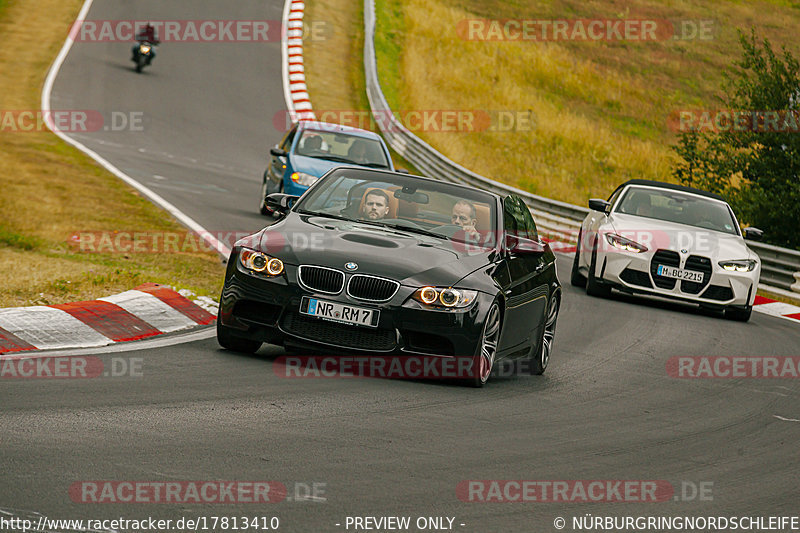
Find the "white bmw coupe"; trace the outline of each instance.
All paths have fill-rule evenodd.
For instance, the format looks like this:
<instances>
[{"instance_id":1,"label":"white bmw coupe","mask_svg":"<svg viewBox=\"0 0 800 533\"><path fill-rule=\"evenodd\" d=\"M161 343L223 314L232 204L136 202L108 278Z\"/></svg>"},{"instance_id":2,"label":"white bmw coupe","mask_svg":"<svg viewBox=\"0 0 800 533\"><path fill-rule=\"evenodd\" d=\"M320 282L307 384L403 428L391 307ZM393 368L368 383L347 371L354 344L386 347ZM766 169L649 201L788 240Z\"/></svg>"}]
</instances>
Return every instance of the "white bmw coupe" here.
<instances>
[{"instance_id":1,"label":"white bmw coupe","mask_svg":"<svg viewBox=\"0 0 800 533\"><path fill-rule=\"evenodd\" d=\"M730 206L718 195L692 188L661 182L637 179L622 183L607 200L592 199L588 202L591 210L582 223L572 270L571 281L573 285L586 288L588 295L607 296L614 289L630 293L642 293L692 302L706 308L723 309L727 318L743 321L749 320L758 284L761 266L759 258L745 243L744 239L761 239L762 231L756 228L741 229Z\"/></svg>"}]
</instances>

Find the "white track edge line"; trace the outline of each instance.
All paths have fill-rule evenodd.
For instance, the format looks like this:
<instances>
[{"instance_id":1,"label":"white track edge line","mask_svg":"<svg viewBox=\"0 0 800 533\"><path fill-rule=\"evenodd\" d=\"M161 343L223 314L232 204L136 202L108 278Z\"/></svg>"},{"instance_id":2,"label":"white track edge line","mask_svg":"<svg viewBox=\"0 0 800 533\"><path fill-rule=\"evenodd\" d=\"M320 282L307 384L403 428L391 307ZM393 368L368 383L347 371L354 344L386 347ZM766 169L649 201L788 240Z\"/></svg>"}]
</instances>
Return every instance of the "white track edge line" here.
<instances>
[{"instance_id":1,"label":"white track edge line","mask_svg":"<svg viewBox=\"0 0 800 533\"><path fill-rule=\"evenodd\" d=\"M178 219L183 225L196 232L207 242L226 260L230 254L231 250L198 223L155 192L130 177L101 156L81 143L71 138L55 128L50 115L50 102L51 92L56 78L63 63L73 44L73 40L68 36L58 55L51 66L46 78L42 92L41 105L45 123L52 132L66 142L92 158L100 165L123 181L143 194L154 203ZM84 20L94 0L86 0L76 20Z\"/></svg>"}]
</instances>

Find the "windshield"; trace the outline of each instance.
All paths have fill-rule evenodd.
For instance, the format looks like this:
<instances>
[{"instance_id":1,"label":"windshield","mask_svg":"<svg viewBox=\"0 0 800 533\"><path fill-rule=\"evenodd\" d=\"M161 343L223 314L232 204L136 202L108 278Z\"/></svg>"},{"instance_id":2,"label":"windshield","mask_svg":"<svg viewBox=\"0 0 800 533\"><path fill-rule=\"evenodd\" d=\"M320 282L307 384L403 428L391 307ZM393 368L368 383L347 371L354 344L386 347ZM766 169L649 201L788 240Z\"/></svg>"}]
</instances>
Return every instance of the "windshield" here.
<instances>
[{"instance_id":1,"label":"windshield","mask_svg":"<svg viewBox=\"0 0 800 533\"><path fill-rule=\"evenodd\" d=\"M443 182L433 181L405 175L349 168L340 168L331 172L300 199L295 208L298 213L323 215L422 234L432 235L440 238L473 242L491 238L494 232L496 217L496 199L488 193Z\"/></svg>"},{"instance_id":2,"label":"windshield","mask_svg":"<svg viewBox=\"0 0 800 533\"><path fill-rule=\"evenodd\" d=\"M615 209L615 212L634 215L693 226L716 231L737 235L736 222L727 204L721 201L696 195L671 190L639 187L631 187L627 191Z\"/></svg>"},{"instance_id":3,"label":"windshield","mask_svg":"<svg viewBox=\"0 0 800 533\"><path fill-rule=\"evenodd\" d=\"M294 153L298 155L380 168L389 168L389 164L384 151L379 141L359 136L338 132L307 129L302 132Z\"/></svg>"}]
</instances>

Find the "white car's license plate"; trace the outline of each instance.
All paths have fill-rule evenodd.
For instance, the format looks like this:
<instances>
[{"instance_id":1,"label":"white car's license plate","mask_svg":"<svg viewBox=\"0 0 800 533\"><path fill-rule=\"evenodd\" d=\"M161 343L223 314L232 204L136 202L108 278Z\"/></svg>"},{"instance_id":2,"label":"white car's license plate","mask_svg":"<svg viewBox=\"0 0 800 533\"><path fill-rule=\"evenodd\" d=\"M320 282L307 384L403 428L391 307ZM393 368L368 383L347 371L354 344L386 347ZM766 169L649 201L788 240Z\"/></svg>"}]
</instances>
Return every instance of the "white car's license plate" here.
<instances>
[{"instance_id":1,"label":"white car's license plate","mask_svg":"<svg viewBox=\"0 0 800 533\"><path fill-rule=\"evenodd\" d=\"M672 278L689 281L700 283L702 283L704 274L702 272L686 270L681 269L664 265L658 265L657 274L664 277Z\"/></svg>"},{"instance_id":2,"label":"white car's license plate","mask_svg":"<svg viewBox=\"0 0 800 533\"><path fill-rule=\"evenodd\" d=\"M377 327L379 314L379 310L357 307L336 302L321 300L315 298L303 297L301 302L300 313L320 318L343 323L373 327Z\"/></svg>"}]
</instances>

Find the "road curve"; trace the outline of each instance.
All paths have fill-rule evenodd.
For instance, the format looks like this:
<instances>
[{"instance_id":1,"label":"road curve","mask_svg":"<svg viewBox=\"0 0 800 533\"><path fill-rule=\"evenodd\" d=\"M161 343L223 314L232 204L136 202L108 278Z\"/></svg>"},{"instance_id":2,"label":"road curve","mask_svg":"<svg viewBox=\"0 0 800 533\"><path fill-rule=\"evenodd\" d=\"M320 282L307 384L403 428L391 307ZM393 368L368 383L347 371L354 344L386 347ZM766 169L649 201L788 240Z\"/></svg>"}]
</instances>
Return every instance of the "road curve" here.
<instances>
[{"instance_id":1,"label":"road curve","mask_svg":"<svg viewBox=\"0 0 800 533\"><path fill-rule=\"evenodd\" d=\"M607 300L591 298L566 284L553 359L545 376L497 376L481 391L438 382L379 379L286 379L275 361L284 351L269 345L250 357L220 350L213 338L178 345L99 356L109 369L118 356L141 365L141 375L87 379L0 379L3 472L0 487L0 509L19 516L39 512L51 518L170 518L209 516L279 516L281 531L343 531L348 516L454 516L453 529L467 531L553 531L554 519L581 516L763 516L796 513L800 416L798 379L677 379L667 374L667 361L674 356L798 356L800 329L790 321L757 314L745 325L702 314L683 305L617 296ZM255 229L264 222L254 213L265 148L278 137L270 118L282 108L278 45L162 45L153 68L138 77L129 67L129 44L77 43L70 54L54 87L53 108L145 111L147 133L97 133L81 140L126 172L148 184L209 229ZM274 504L217 504L77 503L69 494L74 483L88 480L132 481L273 480L288 486L292 500ZM576 502L499 504L460 501L455 488L464 480L665 480L677 489L677 498L663 502L591 503ZM281 5L258 2L136 2L96 0L89 19L280 18ZM295 488L316 483L325 492L315 501L295 501ZM568 283L570 257L559 256L559 279ZM701 484L712 492L689 498Z\"/></svg>"}]
</instances>

